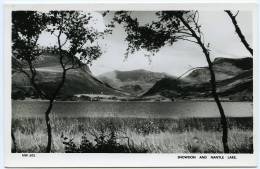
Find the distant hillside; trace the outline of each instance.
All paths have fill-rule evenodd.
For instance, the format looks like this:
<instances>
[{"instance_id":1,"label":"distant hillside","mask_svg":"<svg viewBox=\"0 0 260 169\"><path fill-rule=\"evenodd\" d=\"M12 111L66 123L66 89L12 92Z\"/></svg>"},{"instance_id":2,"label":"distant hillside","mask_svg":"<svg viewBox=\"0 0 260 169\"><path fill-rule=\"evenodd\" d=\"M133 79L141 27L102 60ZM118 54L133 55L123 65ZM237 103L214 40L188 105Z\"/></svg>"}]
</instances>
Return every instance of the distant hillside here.
<instances>
[{"instance_id":1,"label":"distant hillside","mask_svg":"<svg viewBox=\"0 0 260 169\"><path fill-rule=\"evenodd\" d=\"M64 100L70 99L73 95L90 94L103 94L117 96L123 96L125 100L146 99L159 100L190 99L207 99L212 98L211 93L211 86L209 82L210 78L209 72L207 68L203 68L195 69L182 79L178 79L165 73L152 72L143 69L128 71L112 71L98 76L97 78L93 76L88 66L81 67L83 68L68 71L65 83L57 99ZM242 58L238 59L226 58L217 58L213 61L213 65L217 81L217 91L222 98L228 98L234 101L239 101L252 100L253 96L253 62L252 58ZM38 73L37 78L37 82L44 91L49 95L53 93L58 84L61 79L61 68L59 64L59 60L57 56L52 54L45 54L40 57L36 63L36 69ZM39 98L31 85L28 78L22 73L16 71L17 65L22 64L21 62L13 58L12 59L12 99L21 99L26 97ZM29 71L29 70L25 65L25 70ZM128 95L130 92L131 96Z\"/></svg>"},{"instance_id":2,"label":"distant hillside","mask_svg":"<svg viewBox=\"0 0 260 169\"><path fill-rule=\"evenodd\" d=\"M246 100L252 100L253 94L253 73L252 68L253 64L252 62L252 58L232 59L220 58L216 58L213 63L218 82L217 83L217 91L221 97L226 98L237 101ZM167 98L193 99L200 98L207 98L211 97L211 86L209 82L210 77L206 68L204 69L197 69L193 71L183 79L168 78L164 78L159 81L149 90L142 96L145 97L156 95L160 95Z\"/></svg>"},{"instance_id":3,"label":"distant hillside","mask_svg":"<svg viewBox=\"0 0 260 169\"><path fill-rule=\"evenodd\" d=\"M146 91L150 88L158 81L163 78L167 77L171 77L171 76L164 73L153 72L141 69L137 69L139 70L125 71L119 71L117 70L99 75L98 78L102 81L113 87L126 92L136 95L140 94Z\"/></svg>"},{"instance_id":4,"label":"distant hillside","mask_svg":"<svg viewBox=\"0 0 260 169\"><path fill-rule=\"evenodd\" d=\"M219 81L226 79L231 78L243 72L244 71L251 69L253 66L253 59L248 57L244 58L216 58L213 62L213 66L216 77L216 80ZM204 67L206 68L200 68L196 69L186 76L183 80L184 80L195 83L209 82L210 78L210 74L208 68Z\"/></svg>"},{"instance_id":5,"label":"distant hillside","mask_svg":"<svg viewBox=\"0 0 260 169\"><path fill-rule=\"evenodd\" d=\"M122 93L108 86L93 76L90 71L88 66L83 66L81 69L71 70L68 71L66 79L64 86L59 94L59 98L63 99L67 97L70 97L76 94L107 94L122 95ZM58 57L54 55L50 54L45 54L40 57L36 64L36 69L38 73L37 78L37 82L46 93L50 94L54 92L54 90L61 79L62 72L59 63ZM36 97L36 94L33 89L27 77L22 73L15 71L15 66L20 62L13 58L12 63L13 68L12 81L12 94L13 98L26 97L24 96L31 97Z\"/></svg>"}]
</instances>

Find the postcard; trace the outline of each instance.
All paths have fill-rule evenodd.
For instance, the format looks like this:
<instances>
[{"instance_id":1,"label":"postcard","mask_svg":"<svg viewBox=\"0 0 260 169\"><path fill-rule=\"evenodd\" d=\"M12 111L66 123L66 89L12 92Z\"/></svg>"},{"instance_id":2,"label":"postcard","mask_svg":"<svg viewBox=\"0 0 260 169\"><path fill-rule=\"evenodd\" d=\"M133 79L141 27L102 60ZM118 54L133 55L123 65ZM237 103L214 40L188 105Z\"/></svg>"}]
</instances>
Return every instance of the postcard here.
<instances>
[{"instance_id":1,"label":"postcard","mask_svg":"<svg viewBox=\"0 0 260 169\"><path fill-rule=\"evenodd\" d=\"M256 4L250 3L231 4L226 3L83 3L70 4L6 4L5 9L5 126L5 167L252 167L256 166L256 154L255 149L257 133L256 129L257 105L257 73L253 68L257 67Z\"/></svg>"}]
</instances>

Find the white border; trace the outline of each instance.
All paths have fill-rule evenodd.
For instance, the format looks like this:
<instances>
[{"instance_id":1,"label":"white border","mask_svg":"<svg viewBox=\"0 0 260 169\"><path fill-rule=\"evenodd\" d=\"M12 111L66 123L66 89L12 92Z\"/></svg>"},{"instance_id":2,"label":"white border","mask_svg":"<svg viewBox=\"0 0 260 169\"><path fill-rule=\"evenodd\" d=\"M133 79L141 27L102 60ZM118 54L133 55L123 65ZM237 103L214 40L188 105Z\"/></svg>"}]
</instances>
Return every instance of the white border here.
<instances>
[{"instance_id":1,"label":"white border","mask_svg":"<svg viewBox=\"0 0 260 169\"><path fill-rule=\"evenodd\" d=\"M179 3L115 3L103 3L65 4L33 4L23 4L15 5L9 3L5 5L5 38L4 77L4 83L5 95L4 99L5 121L5 166L8 167L256 167L256 151L254 151L254 154L235 154L237 158L236 160L209 160L211 159L203 160L198 159L194 160L178 160L177 155L190 155L188 154L82 154L78 153L76 154L54 153L50 154L44 153L37 153L35 158L24 158L18 153L11 153L11 83L11 10L86 10L90 11L97 10L140 10L144 11L159 10L187 10L191 9L206 10L218 10L231 9L249 10L253 11L254 21L253 31L256 36L258 26L257 21L257 6L253 3ZM258 83L258 78L256 70L259 62L257 46L258 42L255 35L254 38L254 89L254 114L254 136L256 136L256 128L258 107L257 103L258 99ZM256 142L256 137L254 137L254 149L256 150ZM192 155L196 155L197 157L204 154L190 154ZM206 154L209 156L212 154ZM223 155L226 157L229 155Z\"/></svg>"}]
</instances>

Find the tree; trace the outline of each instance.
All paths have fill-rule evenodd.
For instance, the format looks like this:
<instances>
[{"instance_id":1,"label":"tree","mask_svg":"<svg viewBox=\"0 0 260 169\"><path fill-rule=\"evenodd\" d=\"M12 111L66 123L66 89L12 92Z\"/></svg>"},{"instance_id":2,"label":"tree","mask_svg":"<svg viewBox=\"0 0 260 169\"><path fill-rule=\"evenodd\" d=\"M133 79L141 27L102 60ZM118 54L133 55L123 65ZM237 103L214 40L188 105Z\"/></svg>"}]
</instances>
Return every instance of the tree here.
<instances>
[{"instance_id":1,"label":"tree","mask_svg":"<svg viewBox=\"0 0 260 169\"><path fill-rule=\"evenodd\" d=\"M221 123L223 132L222 135L222 140L224 151L225 153L229 153L228 140L228 133L227 122L225 114L219 98L217 93L216 84L216 80L212 62L211 63L210 55L209 44L205 44L204 36L201 30L201 25L199 25L199 15L198 11L162 11L156 12L156 17L157 21L153 21L152 23L147 23L141 26L137 19L131 16L131 12L125 11L120 11L115 13L113 21L123 25L127 33L126 41L128 42L128 46L126 54L126 58L130 54L131 54L139 50L145 49L153 54L159 51L160 48L169 45L173 45L176 41L182 40L194 43L200 47L207 61L211 79L210 81L211 87L211 92L214 99L217 105L221 118Z\"/></svg>"},{"instance_id":2,"label":"tree","mask_svg":"<svg viewBox=\"0 0 260 169\"><path fill-rule=\"evenodd\" d=\"M47 129L48 137L47 141L46 152L50 152L51 150L52 134L50 120L50 114L55 100L62 88L65 82L67 73L69 70L76 69L80 69L83 65L90 64L94 60L101 56L102 52L100 46L95 42L102 34L92 27L88 25L92 14L75 11L54 11L46 13L41 13L33 11L26 12L24 11L16 11L12 13L12 42L13 40L12 51L13 57L16 61L16 66L19 71L24 73L30 80L31 84L41 98L49 100L49 104L45 114L45 118ZM41 56L41 50L39 47L38 41L39 37L44 30L57 38L57 44L53 48L57 54L61 68L61 76L57 85L52 91L45 91L39 81L38 73L36 66L37 61Z\"/></svg>"},{"instance_id":3,"label":"tree","mask_svg":"<svg viewBox=\"0 0 260 169\"><path fill-rule=\"evenodd\" d=\"M235 28L235 30L241 41L245 47L250 53L253 57L253 50L250 46L242 32L237 22L236 18L239 13L239 12L238 10L236 14L234 14L229 10L225 10L226 14L227 13L231 20Z\"/></svg>"}]
</instances>

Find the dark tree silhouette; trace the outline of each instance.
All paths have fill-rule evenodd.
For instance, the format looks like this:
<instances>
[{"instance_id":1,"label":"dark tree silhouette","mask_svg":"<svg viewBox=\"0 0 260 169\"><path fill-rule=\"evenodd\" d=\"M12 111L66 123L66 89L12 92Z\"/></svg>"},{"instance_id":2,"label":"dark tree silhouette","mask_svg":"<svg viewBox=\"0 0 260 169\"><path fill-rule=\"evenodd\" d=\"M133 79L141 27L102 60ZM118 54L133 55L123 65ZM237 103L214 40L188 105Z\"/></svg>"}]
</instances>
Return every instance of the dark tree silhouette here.
<instances>
[{"instance_id":1,"label":"dark tree silhouette","mask_svg":"<svg viewBox=\"0 0 260 169\"><path fill-rule=\"evenodd\" d=\"M14 134L13 129L11 129L11 133L12 143L12 152L16 153L17 151L17 145L16 140Z\"/></svg>"},{"instance_id":2,"label":"dark tree silhouette","mask_svg":"<svg viewBox=\"0 0 260 169\"><path fill-rule=\"evenodd\" d=\"M49 100L49 104L45 114L48 137L46 152L51 152L52 134L50 120L50 114L55 100L62 88L65 82L67 73L69 70L78 69L87 64L91 64L91 62L101 56L102 53L100 48L96 41L102 34L88 25L92 15L76 11L54 11L47 13L41 13L32 11L28 12L22 11L16 11L12 13L12 37L13 45L12 47L13 57L16 61L15 66L19 71L24 73L30 80L31 84L41 98ZM62 72L61 78L55 88L50 91L44 90L38 79L38 72L35 65L42 53L37 42L40 35L43 31L47 31L57 38L57 44L53 48L58 55L53 57L58 57Z\"/></svg>"},{"instance_id":3,"label":"dark tree silhouette","mask_svg":"<svg viewBox=\"0 0 260 169\"><path fill-rule=\"evenodd\" d=\"M34 67L33 68L33 63L40 54L40 50L38 48L37 41L41 32L46 28L47 21L44 15L42 15L39 13L31 11L16 11L12 13L12 68L14 68L18 71L23 72L29 79L32 85L37 92L41 97L48 97L40 89L36 81L36 71ZM12 129L11 135L12 139L15 144L15 150L16 148L15 137ZM12 73L16 73L13 70Z\"/></svg>"},{"instance_id":4,"label":"dark tree silhouette","mask_svg":"<svg viewBox=\"0 0 260 169\"><path fill-rule=\"evenodd\" d=\"M253 57L253 50L250 46L242 32L237 22L236 18L239 12L238 10L236 14L234 14L229 10L225 10L226 14L227 13L231 20L235 28L235 30L241 41L246 48L250 53Z\"/></svg>"},{"instance_id":5,"label":"dark tree silhouette","mask_svg":"<svg viewBox=\"0 0 260 169\"><path fill-rule=\"evenodd\" d=\"M228 140L228 133L227 122L225 114L219 98L217 93L216 84L216 80L212 62L211 63L210 55L209 44L205 44L204 36L201 30L201 26L199 23L199 15L198 11L164 11L156 12L157 20L151 23L147 23L143 25L140 25L139 21L131 16L131 12L125 11L120 11L114 13L114 22L118 23L123 25L127 33L126 41L128 42L128 46L126 54L126 58L130 54L142 49L145 49L153 54L158 51L162 47L168 45L172 45L179 40L182 40L194 43L199 46L202 50L205 57L207 61L211 79L210 82L211 86L211 92L214 99L218 107L221 118L222 129L223 131L222 140L224 151L225 153L229 153Z\"/></svg>"}]
</instances>

